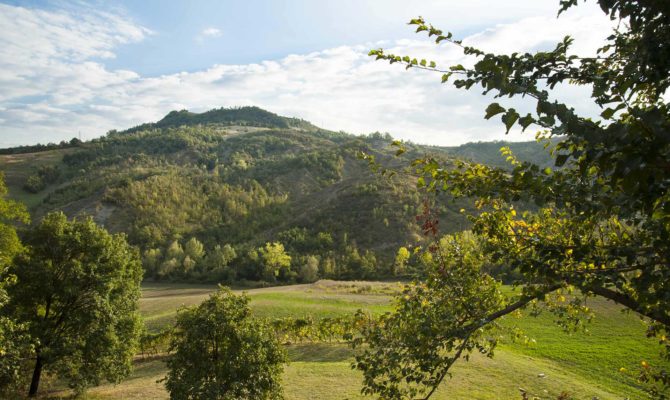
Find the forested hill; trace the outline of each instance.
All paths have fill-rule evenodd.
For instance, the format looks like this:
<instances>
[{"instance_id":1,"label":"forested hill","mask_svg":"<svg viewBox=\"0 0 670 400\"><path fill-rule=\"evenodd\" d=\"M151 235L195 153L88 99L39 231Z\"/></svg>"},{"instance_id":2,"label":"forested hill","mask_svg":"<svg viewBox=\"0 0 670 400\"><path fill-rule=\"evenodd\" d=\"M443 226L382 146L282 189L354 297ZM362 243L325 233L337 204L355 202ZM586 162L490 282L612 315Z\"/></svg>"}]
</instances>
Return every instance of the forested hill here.
<instances>
[{"instance_id":1,"label":"forested hill","mask_svg":"<svg viewBox=\"0 0 670 400\"><path fill-rule=\"evenodd\" d=\"M90 215L112 232L127 232L130 241L141 249L147 279L219 281L223 280L308 281L321 277L341 279L375 278L406 273L413 267L393 263L398 247L416 243L422 235L414 217L422 213L424 200L414 191L415 179L405 174L398 174L389 179L373 174L365 162L355 156L361 150L374 154L379 162L388 166L405 167L411 158L430 153L445 159L450 154L461 155L456 147L450 149L409 145L408 152L397 158L388 135L377 134L361 137L320 129L303 120L282 117L253 106L233 109L218 109L199 114L175 110L159 121L119 132L111 131L103 138L44 151L0 156L0 164L13 197L29 204L35 221L50 210L64 210L69 216ZM467 225L459 212L467 203L447 202L439 210L442 231L461 230ZM488 160L503 144L477 144L483 150L478 154ZM533 143L524 145L546 155L541 145Z\"/></svg>"},{"instance_id":2,"label":"forested hill","mask_svg":"<svg viewBox=\"0 0 670 400\"><path fill-rule=\"evenodd\" d=\"M246 107L213 109L202 113L194 113L186 110L172 111L159 121L155 123L147 123L124 131L129 133L156 128L164 128L199 125L236 125L262 127L285 129L292 128L306 130L314 130L318 129L310 123L301 119L284 117L254 106Z\"/></svg>"},{"instance_id":3,"label":"forested hill","mask_svg":"<svg viewBox=\"0 0 670 400\"><path fill-rule=\"evenodd\" d=\"M506 162L505 158L500 156L500 147L509 147L512 152L518 159L536 164L542 167L553 166L553 160L549 155L549 150L544 148L544 144L541 144L535 141L521 142L489 141L491 142L473 142L453 147L445 147L437 149L453 157L468 159L480 163L499 168L509 168L510 164ZM558 142L558 138L549 143L552 145Z\"/></svg>"}]
</instances>

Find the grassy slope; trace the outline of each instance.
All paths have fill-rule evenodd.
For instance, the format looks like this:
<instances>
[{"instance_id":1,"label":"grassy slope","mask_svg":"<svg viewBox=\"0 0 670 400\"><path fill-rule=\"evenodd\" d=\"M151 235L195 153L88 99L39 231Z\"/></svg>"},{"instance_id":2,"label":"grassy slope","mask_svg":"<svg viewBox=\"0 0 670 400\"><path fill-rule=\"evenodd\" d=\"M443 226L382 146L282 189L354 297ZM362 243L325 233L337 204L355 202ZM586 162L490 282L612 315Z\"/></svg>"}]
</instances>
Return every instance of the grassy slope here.
<instances>
[{"instance_id":1,"label":"grassy slope","mask_svg":"<svg viewBox=\"0 0 670 400\"><path fill-rule=\"evenodd\" d=\"M28 177L36 172L40 166L49 165L57 165L63 171L68 170L62 162L63 155L77 151L71 147L66 149L59 149L33 153L5 155L0 155L0 171L4 172L5 181L9 188L9 194L11 198L22 202L31 208L39 204L58 185L50 185L44 190L36 194L29 193L22 189Z\"/></svg>"},{"instance_id":2,"label":"grassy slope","mask_svg":"<svg viewBox=\"0 0 670 400\"><path fill-rule=\"evenodd\" d=\"M469 362L460 361L453 369L453 377L442 386L434 399L485 399L520 398L519 387L540 398L555 399L563 390L580 399L600 399L645 398L634 382L617 372L621 366L633 369L640 359L657 360L658 347L643 338L644 327L636 316L621 313L619 308L603 300L594 300L591 305L597 314L596 320L589 325L589 334L566 335L553 324L551 315L507 321L511 324L517 324L538 342L532 347L511 343L503 344L492 359L476 356ZM325 281L316 284L248 290L254 312L262 316L308 315L323 316L350 313L360 307L379 313L390 309L388 293L392 288L388 284L372 283L338 283ZM288 347L291 363L285 368L284 383L287 399L359 399L361 376L350 368L352 353L344 344L297 344ZM146 285L141 303L141 309L150 327L156 329L171 321L180 306L198 304L213 290L215 286L173 285ZM138 361L134 375L119 386L107 385L90 390L90 399L167 399L167 394L157 381L165 375L165 368L161 360Z\"/></svg>"}]
</instances>

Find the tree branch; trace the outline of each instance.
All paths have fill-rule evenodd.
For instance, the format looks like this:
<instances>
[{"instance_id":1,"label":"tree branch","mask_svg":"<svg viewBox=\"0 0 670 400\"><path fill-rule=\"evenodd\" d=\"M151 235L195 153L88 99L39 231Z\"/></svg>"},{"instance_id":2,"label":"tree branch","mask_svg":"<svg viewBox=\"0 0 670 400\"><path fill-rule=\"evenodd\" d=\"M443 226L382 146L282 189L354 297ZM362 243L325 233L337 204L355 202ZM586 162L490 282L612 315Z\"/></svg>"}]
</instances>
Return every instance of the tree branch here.
<instances>
[{"instance_id":1,"label":"tree branch","mask_svg":"<svg viewBox=\"0 0 670 400\"><path fill-rule=\"evenodd\" d=\"M582 288L585 290L613 301L618 304L622 305L640 314L663 324L667 327L670 327L670 314L661 312L658 310L644 310L637 301L624 293L603 287L591 286Z\"/></svg>"},{"instance_id":2,"label":"tree branch","mask_svg":"<svg viewBox=\"0 0 670 400\"><path fill-rule=\"evenodd\" d=\"M448 373L448 372L451 367L460 357L465 348L467 347L468 341L472 333L472 331L466 335L463 339L457 351L454 356L448 362L438 380L427 395L419 400L429 400L431 396L432 396Z\"/></svg>"},{"instance_id":3,"label":"tree branch","mask_svg":"<svg viewBox=\"0 0 670 400\"><path fill-rule=\"evenodd\" d=\"M554 284L544 288L534 295L524 297L502 309L493 313L482 319L476 321L462 328L459 333L454 334L457 336L463 335L462 341L453 357L450 358L439 377L436 383L425 397L419 400L427 400L432 396L448 373L449 370L460 357L467 345L470 337L476 330L486 325L503 316L511 313L521 308L525 307L528 303L562 287L564 284ZM452 333L448 336L454 336Z\"/></svg>"},{"instance_id":4,"label":"tree branch","mask_svg":"<svg viewBox=\"0 0 670 400\"><path fill-rule=\"evenodd\" d=\"M509 314L524 307L529 303L547 294L559 289L565 285L562 284L555 284L548 286L536 294L531 296L524 297L502 309L489 315L483 319L469 325L465 329L473 331L482 327L505 315Z\"/></svg>"}]
</instances>

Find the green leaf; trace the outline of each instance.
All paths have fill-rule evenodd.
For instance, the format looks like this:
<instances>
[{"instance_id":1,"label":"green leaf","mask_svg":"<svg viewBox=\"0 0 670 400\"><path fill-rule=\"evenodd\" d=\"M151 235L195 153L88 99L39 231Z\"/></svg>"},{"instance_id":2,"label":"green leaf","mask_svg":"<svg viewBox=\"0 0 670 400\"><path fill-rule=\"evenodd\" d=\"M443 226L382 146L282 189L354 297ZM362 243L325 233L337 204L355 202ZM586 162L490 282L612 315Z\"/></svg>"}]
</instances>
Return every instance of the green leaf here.
<instances>
[{"instance_id":1,"label":"green leaf","mask_svg":"<svg viewBox=\"0 0 670 400\"><path fill-rule=\"evenodd\" d=\"M600 114L603 119L611 119L614 114L616 111L615 109L611 108L607 108Z\"/></svg>"},{"instance_id":2,"label":"green leaf","mask_svg":"<svg viewBox=\"0 0 670 400\"><path fill-rule=\"evenodd\" d=\"M563 166L569 157L569 155L567 154L560 154L556 156L555 164L558 168L559 167Z\"/></svg>"},{"instance_id":3,"label":"green leaf","mask_svg":"<svg viewBox=\"0 0 670 400\"><path fill-rule=\"evenodd\" d=\"M519 119L519 123L522 127L522 131L526 131L524 130L530 125L535 122L535 119L529 114L527 114L527 115Z\"/></svg>"},{"instance_id":4,"label":"green leaf","mask_svg":"<svg viewBox=\"0 0 670 400\"><path fill-rule=\"evenodd\" d=\"M486 108L486 112L485 119L489 119L493 116L506 111L506 109L498 104L499 103L492 103Z\"/></svg>"},{"instance_id":5,"label":"green leaf","mask_svg":"<svg viewBox=\"0 0 670 400\"><path fill-rule=\"evenodd\" d=\"M507 111L502 117L502 121L503 121L506 127L506 133L510 133L509 132L511 128L516 122L519 118L519 114L512 108Z\"/></svg>"}]
</instances>

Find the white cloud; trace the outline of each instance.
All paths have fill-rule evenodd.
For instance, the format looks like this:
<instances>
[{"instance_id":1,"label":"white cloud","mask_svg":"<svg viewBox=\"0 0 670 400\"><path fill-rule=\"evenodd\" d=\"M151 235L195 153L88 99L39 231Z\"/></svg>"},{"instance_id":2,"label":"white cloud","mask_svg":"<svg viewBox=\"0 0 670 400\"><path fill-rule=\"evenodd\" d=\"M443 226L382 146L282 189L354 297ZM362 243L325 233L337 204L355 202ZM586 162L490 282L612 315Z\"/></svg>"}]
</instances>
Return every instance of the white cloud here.
<instances>
[{"instance_id":1,"label":"white cloud","mask_svg":"<svg viewBox=\"0 0 670 400\"><path fill-rule=\"evenodd\" d=\"M439 83L439 75L417 70L405 71L402 67L375 61L367 55L368 49L382 45L378 43L355 46L342 46L308 54L289 55L280 59L240 65L215 65L202 71L177 73L155 77L143 77L131 71L107 69L98 59L113 57L117 46L145 39L150 31L118 15L88 10L78 13L37 10L0 5L0 146L70 139L79 131L87 138L98 136L111 129L120 129L159 119L171 110L184 108L200 111L223 106L256 105L283 115L301 117L325 128L356 133L387 131L397 137L423 143L450 145L469 141L498 139L529 140L533 135L504 134L500 122L483 120L483 111L490 98L483 97L476 88L467 93ZM574 36L580 52L592 52L606 35L610 22L602 15L589 11L584 13L571 13L559 19L544 17L528 17L513 23L495 26L466 38L466 42L491 51L534 51L551 48L567 34ZM456 48L421 40L402 40L383 44L389 51L433 59L442 65L467 62ZM561 98L577 105L580 111L593 112L585 88L558 91ZM207 28L200 35L212 37L222 33L215 28ZM524 105L515 101L514 105L523 110Z\"/></svg>"},{"instance_id":2,"label":"white cloud","mask_svg":"<svg viewBox=\"0 0 670 400\"><path fill-rule=\"evenodd\" d=\"M201 32L201 37L209 37L213 38L220 37L222 34L221 30L217 28L210 27L205 29Z\"/></svg>"}]
</instances>

